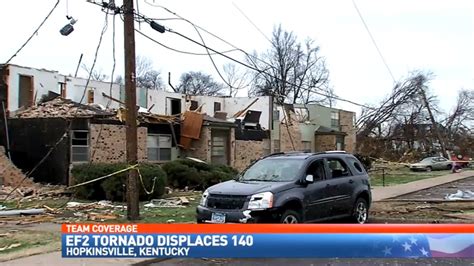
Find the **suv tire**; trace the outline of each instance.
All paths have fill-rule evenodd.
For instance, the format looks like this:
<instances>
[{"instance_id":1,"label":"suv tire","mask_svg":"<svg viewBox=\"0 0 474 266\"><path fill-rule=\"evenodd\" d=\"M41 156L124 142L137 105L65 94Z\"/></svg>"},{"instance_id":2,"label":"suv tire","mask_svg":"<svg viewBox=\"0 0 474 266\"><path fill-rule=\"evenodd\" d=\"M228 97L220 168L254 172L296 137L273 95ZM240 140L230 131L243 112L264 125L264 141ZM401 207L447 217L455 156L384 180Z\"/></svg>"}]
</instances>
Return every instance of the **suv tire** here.
<instances>
[{"instance_id":1,"label":"suv tire","mask_svg":"<svg viewBox=\"0 0 474 266\"><path fill-rule=\"evenodd\" d=\"M352 220L357 223L362 224L366 223L368 221L369 213L368 209L369 211L368 205L366 200L362 198L358 198L355 203L352 216Z\"/></svg>"},{"instance_id":2,"label":"suv tire","mask_svg":"<svg viewBox=\"0 0 474 266\"><path fill-rule=\"evenodd\" d=\"M301 223L301 216L298 212L291 210L286 210L282 215L280 221L280 223Z\"/></svg>"}]
</instances>

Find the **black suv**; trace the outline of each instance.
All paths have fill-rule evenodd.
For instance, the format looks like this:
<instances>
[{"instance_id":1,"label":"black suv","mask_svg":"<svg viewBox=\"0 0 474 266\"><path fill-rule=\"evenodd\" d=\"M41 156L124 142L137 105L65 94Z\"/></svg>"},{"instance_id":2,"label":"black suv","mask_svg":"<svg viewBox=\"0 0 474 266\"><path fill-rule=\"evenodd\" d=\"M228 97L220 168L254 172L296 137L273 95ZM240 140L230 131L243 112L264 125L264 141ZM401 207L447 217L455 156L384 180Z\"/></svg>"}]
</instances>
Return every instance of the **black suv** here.
<instances>
[{"instance_id":1,"label":"black suv","mask_svg":"<svg viewBox=\"0 0 474 266\"><path fill-rule=\"evenodd\" d=\"M294 223L313 222L348 217L360 224L367 222L371 200L371 190L368 175L359 160L352 155L344 152L322 152L320 153L277 153L262 158L254 163L244 171L234 180L220 183L209 188L204 192L197 210L197 223Z\"/></svg>"}]
</instances>

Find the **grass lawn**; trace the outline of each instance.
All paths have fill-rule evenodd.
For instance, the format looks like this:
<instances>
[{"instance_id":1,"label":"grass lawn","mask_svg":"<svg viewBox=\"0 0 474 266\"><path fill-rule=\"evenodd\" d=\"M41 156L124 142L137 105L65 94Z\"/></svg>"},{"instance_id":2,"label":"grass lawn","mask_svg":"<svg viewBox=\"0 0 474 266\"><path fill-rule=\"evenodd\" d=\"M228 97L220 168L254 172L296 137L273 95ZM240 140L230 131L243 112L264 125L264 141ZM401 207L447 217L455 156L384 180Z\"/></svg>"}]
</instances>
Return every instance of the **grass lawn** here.
<instances>
[{"instance_id":1,"label":"grass lawn","mask_svg":"<svg viewBox=\"0 0 474 266\"><path fill-rule=\"evenodd\" d=\"M2 258L8 254L13 253L20 253L26 250L38 248L45 250L55 250L60 248L60 232L51 232L28 230L20 230L4 229L0 229L0 256Z\"/></svg>"},{"instance_id":2,"label":"grass lawn","mask_svg":"<svg viewBox=\"0 0 474 266\"><path fill-rule=\"evenodd\" d=\"M390 169L385 169L385 186L389 186L394 185L406 183L428 178L431 178L444 175L451 173L451 171L449 170L438 171L424 172L419 171L417 172L410 171L407 167L400 167L402 168ZM372 171L368 173L371 178L371 186L383 186L383 175L381 169L376 171Z\"/></svg>"}]
</instances>

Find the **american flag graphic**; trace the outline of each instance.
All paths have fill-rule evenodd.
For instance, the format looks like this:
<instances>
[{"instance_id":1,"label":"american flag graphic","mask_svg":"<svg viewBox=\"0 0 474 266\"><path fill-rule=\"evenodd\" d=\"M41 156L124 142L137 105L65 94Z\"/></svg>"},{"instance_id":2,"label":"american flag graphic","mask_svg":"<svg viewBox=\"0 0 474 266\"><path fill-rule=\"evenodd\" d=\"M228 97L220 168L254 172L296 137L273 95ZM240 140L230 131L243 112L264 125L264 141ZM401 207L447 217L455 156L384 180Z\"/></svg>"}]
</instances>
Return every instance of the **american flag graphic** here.
<instances>
[{"instance_id":1,"label":"american flag graphic","mask_svg":"<svg viewBox=\"0 0 474 266\"><path fill-rule=\"evenodd\" d=\"M431 254L432 257L474 257L474 234L430 234L425 236L428 241Z\"/></svg>"},{"instance_id":2,"label":"american flag graphic","mask_svg":"<svg viewBox=\"0 0 474 266\"><path fill-rule=\"evenodd\" d=\"M474 234L392 234L392 241L383 241L375 244L373 251L378 250L377 257L385 257L389 258L400 257L411 258L436 257L440 258L453 257L461 258L474 257Z\"/></svg>"}]
</instances>

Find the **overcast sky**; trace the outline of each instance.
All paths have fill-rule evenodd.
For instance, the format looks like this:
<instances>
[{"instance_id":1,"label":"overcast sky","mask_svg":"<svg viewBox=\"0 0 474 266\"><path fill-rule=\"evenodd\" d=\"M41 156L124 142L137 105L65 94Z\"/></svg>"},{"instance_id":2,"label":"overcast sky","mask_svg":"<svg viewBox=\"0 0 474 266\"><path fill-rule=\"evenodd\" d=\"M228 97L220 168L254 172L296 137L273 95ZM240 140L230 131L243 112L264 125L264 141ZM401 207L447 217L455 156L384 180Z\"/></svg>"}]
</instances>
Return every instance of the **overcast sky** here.
<instances>
[{"instance_id":1,"label":"overcast sky","mask_svg":"<svg viewBox=\"0 0 474 266\"><path fill-rule=\"evenodd\" d=\"M185 0L138 0L139 12L153 18L169 18L173 16L160 7L155 7L145 2L162 5L248 52L266 50L270 43L242 14L239 9L269 38L275 25L281 24L284 29L294 32L302 41L308 37L314 39L321 48L320 55L326 58L332 86L338 96L360 103L377 103L390 92L393 86L393 81L375 48L351 0L295 0L291 1L269 0ZM463 88L474 89L474 0L355 0L389 67L397 80L407 76L410 71L417 70L432 71L435 76L431 84L433 91L438 95L442 109L448 111L455 101L457 91ZM83 62L91 66L105 16L98 7L83 0L63 0L39 32L11 63L26 66L56 70L64 74L74 74L80 54L84 53ZM0 33L1 39L0 62L4 62L14 53L45 17L57 0L16 0L2 2L0 7ZM136 34L136 54L151 58L156 69L160 70L166 84L170 71L173 84L177 84L179 76L182 72L202 70L213 75L217 81L221 81L208 56L196 56L177 53L162 47ZM205 53L204 49L171 33L161 34L150 29L149 25L141 24L141 30L166 45L189 52ZM112 69L112 17L109 15L109 25L97 59L96 69L109 76ZM118 16L116 22L117 74L123 74L123 23ZM197 40L198 36L190 24L176 19L160 22L170 28ZM67 37L60 35L59 31L67 22L66 13L77 19L74 32ZM232 48L209 35L203 35L207 45L221 51ZM359 107L338 101L337 107L359 112ZM218 56L213 56L219 68L229 61ZM242 53L234 52L227 55L243 61ZM83 70L78 75L87 76Z\"/></svg>"}]
</instances>

